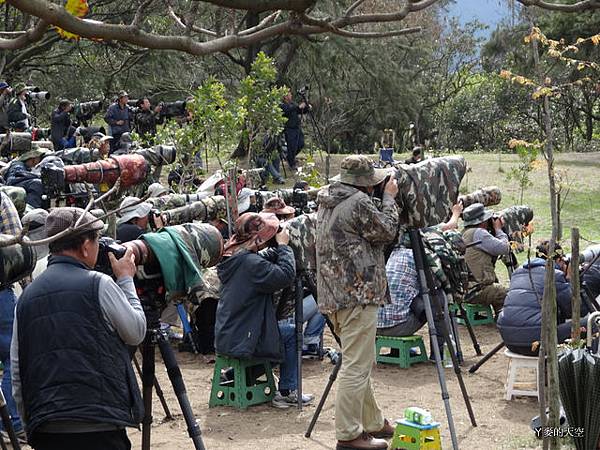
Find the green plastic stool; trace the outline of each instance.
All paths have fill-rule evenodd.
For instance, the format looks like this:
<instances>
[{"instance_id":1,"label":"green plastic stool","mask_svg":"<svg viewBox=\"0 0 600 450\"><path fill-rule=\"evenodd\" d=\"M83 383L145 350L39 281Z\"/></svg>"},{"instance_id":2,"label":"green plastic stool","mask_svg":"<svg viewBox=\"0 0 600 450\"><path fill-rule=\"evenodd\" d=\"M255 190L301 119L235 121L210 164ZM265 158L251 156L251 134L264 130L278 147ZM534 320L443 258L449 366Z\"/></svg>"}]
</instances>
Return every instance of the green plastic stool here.
<instances>
[{"instance_id":1,"label":"green plastic stool","mask_svg":"<svg viewBox=\"0 0 600 450\"><path fill-rule=\"evenodd\" d=\"M465 311L470 324L473 326L490 324L494 324L494 312L491 305L484 305L467 303L463 303L462 305ZM460 312L458 305L451 305L451 309L456 313ZM456 321L460 324L465 325L464 319L458 316Z\"/></svg>"},{"instance_id":2,"label":"green plastic stool","mask_svg":"<svg viewBox=\"0 0 600 450\"><path fill-rule=\"evenodd\" d=\"M423 340L421 336L415 335L414 336L400 337L376 336L376 362L396 364L403 368L408 368L414 363L427 361L428 358ZM380 354L382 348L398 349L398 356L384 355ZM411 349L418 349L418 351L411 355Z\"/></svg>"},{"instance_id":3,"label":"green plastic stool","mask_svg":"<svg viewBox=\"0 0 600 450\"><path fill-rule=\"evenodd\" d=\"M226 356L218 355L216 359L209 402L209 407L220 406L232 406L239 409L245 409L250 406L265 403L270 401L274 398L275 392L275 384L270 361L231 358ZM234 378L233 382L221 382L221 371L233 368ZM257 380L251 375L253 367L262 366L264 370L264 374Z\"/></svg>"},{"instance_id":4,"label":"green plastic stool","mask_svg":"<svg viewBox=\"0 0 600 450\"><path fill-rule=\"evenodd\" d=\"M440 434L439 428L440 424L436 423L425 425L416 424L403 419L396 421L396 426L393 438L389 448L392 450L442 450Z\"/></svg>"}]
</instances>

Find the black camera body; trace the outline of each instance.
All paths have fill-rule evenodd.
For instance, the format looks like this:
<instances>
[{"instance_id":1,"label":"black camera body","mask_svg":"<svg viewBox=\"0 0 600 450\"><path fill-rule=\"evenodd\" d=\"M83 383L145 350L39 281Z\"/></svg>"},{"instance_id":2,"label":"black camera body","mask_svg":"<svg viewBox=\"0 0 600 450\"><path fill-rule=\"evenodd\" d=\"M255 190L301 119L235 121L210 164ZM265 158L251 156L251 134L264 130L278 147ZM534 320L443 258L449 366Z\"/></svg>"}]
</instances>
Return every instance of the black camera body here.
<instances>
[{"instance_id":1,"label":"black camera body","mask_svg":"<svg viewBox=\"0 0 600 450\"><path fill-rule=\"evenodd\" d=\"M109 237L104 236L99 238L99 252L94 270L104 273L110 276L113 276L112 268L109 257L109 253L112 253L116 259L122 258L126 252L126 247Z\"/></svg>"}]
</instances>

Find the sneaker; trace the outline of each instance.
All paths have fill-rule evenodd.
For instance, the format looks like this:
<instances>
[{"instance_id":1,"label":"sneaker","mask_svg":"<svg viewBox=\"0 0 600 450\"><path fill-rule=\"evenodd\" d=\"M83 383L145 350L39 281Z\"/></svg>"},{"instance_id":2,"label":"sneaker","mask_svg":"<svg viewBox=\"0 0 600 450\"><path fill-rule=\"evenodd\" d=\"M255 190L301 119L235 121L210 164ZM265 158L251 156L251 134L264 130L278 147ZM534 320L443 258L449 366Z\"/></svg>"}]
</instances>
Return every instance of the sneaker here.
<instances>
[{"instance_id":1,"label":"sneaker","mask_svg":"<svg viewBox=\"0 0 600 450\"><path fill-rule=\"evenodd\" d=\"M307 346L303 348L302 353L302 357L306 359L313 359L320 358L321 356L319 349L319 345L317 344L308 344Z\"/></svg>"},{"instance_id":2,"label":"sneaker","mask_svg":"<svg viewBox=\"0 0 600 450\"><path fill-rule=\"evenodd\" d=\"M273 400L272 401L272 406L283 409L291 407L296 406L298 402L297 391L292 391L286 396L281 395L280 391L277 391ZM315 396L311 394L302 394L302 401L304 406L311 403Z\"/></svg>"}]
</instances>

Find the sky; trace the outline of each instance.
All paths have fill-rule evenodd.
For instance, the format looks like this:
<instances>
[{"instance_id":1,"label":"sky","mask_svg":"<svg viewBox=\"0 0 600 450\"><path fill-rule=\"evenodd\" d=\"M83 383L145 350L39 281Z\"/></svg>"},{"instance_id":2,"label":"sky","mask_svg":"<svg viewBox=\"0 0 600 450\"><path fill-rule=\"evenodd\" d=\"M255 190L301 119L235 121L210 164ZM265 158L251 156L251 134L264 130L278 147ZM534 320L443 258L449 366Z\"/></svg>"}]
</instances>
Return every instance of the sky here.
<instances>
[{"instance_id":1,"label":"sky","mask_svg":"<svg viewBox=\"0 0 600 450\"><path fill-rule=\"evenodd\" d=\"M456 0L455 3L449 6L449 11L450 15L458 17L461 23L466 23L475 20L477 20L489 27L483 35L489 35L496 27L501 20L510 16L510 9L507 0Z\"/></svg>"}]
</instances>

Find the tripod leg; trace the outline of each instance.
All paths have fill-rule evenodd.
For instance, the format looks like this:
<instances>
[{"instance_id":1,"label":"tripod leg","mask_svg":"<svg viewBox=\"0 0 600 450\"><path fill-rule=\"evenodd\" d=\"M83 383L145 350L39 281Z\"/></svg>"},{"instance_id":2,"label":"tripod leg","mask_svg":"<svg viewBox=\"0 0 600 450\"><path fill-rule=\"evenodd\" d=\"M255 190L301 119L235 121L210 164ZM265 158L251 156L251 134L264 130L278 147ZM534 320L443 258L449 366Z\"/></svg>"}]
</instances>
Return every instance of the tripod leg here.
<instances>
[{"instance_id":1,"label":"tripod leg","mask_svg":"<svg viewBox=\"0 0 600 450\"><path fill-rule=\"evenodd\" d=\"M172 349L170 346L166 337L159 332L157 335L157 342L170 380L184 416L188 430L188 434L192 441L196 450L206 450L201 435L201 430L197 421L194 416L187 394L183 378Z\"/></svg>"},{"instance_id":2,"label":"tripod leg","mask_svg":"<svg viewBox=\"0 0 600 450\"><path fill-rule=\"evenodd\" d=\"M153 420L152 415L152 402L153 382L155 378L155 352L151 334L148 332L142 344L142 365L143 369L142 374L142 389L144 408L144 416L142 422L142 450L151 450L151 425Z\"/></svg>"},{"instance_id":3,"label":"tripod leg","mask_svg":"<svg viewBox=\"0 0 600 450\"><path fill-rule=\"evenodd\" d=\"M443 306L444 320L445 325L449 331L450 330L452 335L453 335L456 348L455 349L459 363L460 364L464 364L464 359L461 348L460 339L454 318L454 315L450 312L449 308L449 304L447 296L443 293L444 302Z\"/></svg>"},{"instance_id":4,"label":"tripod leg","mask_svg":"<svg viewBox=\"0 0 600 450\"><path fill-rule=\"evenodd\" d=\"M463 305L459 302L459 308L461 316L463 319L473 344L473 346L477 356L481 356L482 354L478 341L471 324L464 309Z\"/></svg>"},{"instance_id":5,"label":"tripod leg","mask_svg":"<svg viewBox=\"0 0 600 450\"><path fill-rule=\"evenodd\" d=\"M164 394L157 379L155 375L153 383L154 388L165 413L165 419L170 420L174 419L172 415L164 397ZM133 359L136 370L142 380L142 371L138 361L134 355Z\"/></svg>"},{"instance_id":6,"label":"tripod leg","mask_svg":"<svg viewBox=\"0 0 600 450\"><path fill-rule=\"evenodd\" d=\"M5 430L7 431L11 445L14 450L20 450L21 448L17 437L9 414L8 409L4 395L0 389L0 416ZM4 441L2 437L0 437L0 442L2 446L2 449L6 449Z\"/></svg>"},{"instance_id":7,"label":"tripod leg","mask_svg":"<svg viewBox=\"0 0 600 450\"><path fill-rule=\"evenodd\" d=\"M296 346L297 354L297 395L298 399L297 406L299 410L302 410L303 401L302 400L302 365L303 327L303 288L301 279L297 276L296 283L295 316Z\"/></svg>"},{"instance_id":8,"label":"tripod leg","mask_svg":"<svg viewBox=\"0 0 600 450\"><path fill-rule=\"evenodd\" d=\"M486 362L494 355L505 346L504 342L501 342L489 352L479 361L475 364L469 369L469 373L474 373Z\"/></svg>"},{"instance_id":9,"label":"tripod leg","mask_svg":"<svg viewBox=\"0 0 600 450\"><path fill-rule=\"evenodd\" d=\"M308 438L310 437L327 398L333 384L337 378L340 369L342 364L342 355L343 354L339 353L339 357L329 377L328 383L325 388L315 412L312 418L308 428L304 436Z\"/></svg>"}]
</instances>

